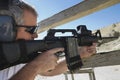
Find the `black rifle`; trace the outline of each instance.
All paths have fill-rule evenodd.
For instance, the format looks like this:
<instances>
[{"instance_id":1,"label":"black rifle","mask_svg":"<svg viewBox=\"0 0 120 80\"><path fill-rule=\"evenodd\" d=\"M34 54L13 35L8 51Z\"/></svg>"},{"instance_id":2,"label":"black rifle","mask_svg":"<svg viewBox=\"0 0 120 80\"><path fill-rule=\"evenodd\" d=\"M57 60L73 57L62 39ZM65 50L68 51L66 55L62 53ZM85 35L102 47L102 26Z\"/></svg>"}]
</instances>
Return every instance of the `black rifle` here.
<instances>
[{"instance_id":1,"label":"black rifle","mask_svg":"<svg viewBox=\"0 0 120 80\"><path fill-rule=\"evenodd\" d=\"M99 42L97 41L102 39L101 35L100 30L99 30L93 34L92 35L92 31L87 29L88 28L84 25L81 25L77 27L77 30L73 29L52 29L48 30L47 36L43 39L48 42L50 41L51 43L51 40L54 44L54 41L59 41L57 42L58 44L55 43L55 46L60 47L61 47L61 46L65 48L65 55L68 68L70 71L71 72L73 72L79 69L80 69L83 64L79 54L80 54L78 51L78 47L81 46L90 46L94 43L92 42ZM59 32L63 33L67 33L68 32L72 33L72 36L61 36L63 37L59 36L55 36L56 33L60 33ZM59 56L61 54L57 53L55 53Z\"/></svg>"},{"instance_id":2,"label":"black rifle","mask_svg":"<svg viewBox=\"0 0 120 80\"><path fill-rule=\"evenodd\" d=\"M65 49L65 55L68 68L69 69L71 73L79 69L80 69L83 64L79 54L81 54L78 51L78 47L83 46L90 46L94 43L98 43L99 40L106 39L115 38L119 38L117 37L102 37L101 34L100 30L98 30L94 33L92 33L92 31L87 29L86 25L79 25L78 27L77 25L77 30L73 29L52 29L48 30L47 36L44 39L44 41L46 41L45 43L49 44L49 41L50 43L50 44L53 43L51 47L53 48L54 47L64 47ZM72 36L55 36L56 33L60 33L59 32L63 33L67 33L68 32L72 33ZM60 54L58 53L56 53L57 56L60 56L61 52ZM50 45L47 45L49 46L50 46ZM57 43L54 43L55 42Z\"/></svg>"},{"instance_id":3,"label":"black rifle","mask_svg":"<svg viewBox=\"0 0 120 80\"><path fill-rule=\"evenodd\" d=\"M2 41L1 45L5 47L2 47L3 50L0 50L1 51L5 53L3 54L0 54L1 63L0 61L0 70L4 69L8 67L22 63L26 63L32 61L35 57L39 55L39 52L44 52L44 51L59 47L63 47L65 49L64 51L68 68L71 71L69 72L73 72L79 69L80 69L83 64L78 51L78 47L81 46L91 46L93 42L97 42L102 39L101 35L100 30L96 31L93 35L92 32L92 31L87 29L85 25L81 25L77 27L77 30L73 29L52 29L48 30L47 36L42 40L26 41L23 40L17 41L13 43L10 42L4 43ZM72 36L55 36L56 32L57 33L59 32L64 33L68 32L72 33ZM59 52L54 55L58 56L61 56L61 53ZM20 50L19 51L18 46L20 46ZM1 56L5 55L3 56L5 57L1 57Z\"/></svg>"}]
</instances>

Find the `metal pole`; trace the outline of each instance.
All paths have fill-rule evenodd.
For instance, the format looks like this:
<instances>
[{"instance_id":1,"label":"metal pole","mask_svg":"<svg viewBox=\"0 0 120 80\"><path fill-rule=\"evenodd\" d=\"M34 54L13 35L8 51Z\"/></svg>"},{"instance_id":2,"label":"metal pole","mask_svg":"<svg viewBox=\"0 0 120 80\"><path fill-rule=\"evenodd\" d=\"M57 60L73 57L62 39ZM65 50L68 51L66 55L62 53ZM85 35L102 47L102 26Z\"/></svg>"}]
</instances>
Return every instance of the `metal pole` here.
<instances>
[{"instance_id":1,"label":"metal pole","mask_svg":"<svg viewBox=\"0 0 120 80\"><path fill-rule=\"evenodd\" d=\"M63 74L65 75L65 80L69 80L68 79L67 73Z\"/></svg>"},{"instance_id":2,"label":"metal pole","mask_svg":"<svg viewBox=\"0 0 120 80\"><path fill-rule=\"evenodd\" d=\"M89 74L89 76L90 80L96 80L93 68L92 70Z\"/></svg>"},{"instance_id":3,"label":"metal pole","mask_svg":"<svg viewBox=\"0 0 120 80\"><path fill-rule=\"evenodd\" d=\"M71 76L72 80L74 80L74 74L72 72Z\"/></svg>"}]
</instances>

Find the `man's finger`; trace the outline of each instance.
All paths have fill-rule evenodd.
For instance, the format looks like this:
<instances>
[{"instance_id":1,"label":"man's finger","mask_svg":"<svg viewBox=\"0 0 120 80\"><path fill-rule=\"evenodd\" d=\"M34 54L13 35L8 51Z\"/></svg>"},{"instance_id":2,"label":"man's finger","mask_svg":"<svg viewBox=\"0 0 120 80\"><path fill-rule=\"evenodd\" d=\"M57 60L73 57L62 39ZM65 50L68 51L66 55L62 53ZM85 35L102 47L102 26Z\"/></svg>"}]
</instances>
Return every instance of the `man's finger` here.
<instances>
[{"instance_id":1,"label":"man's finger","mask_svg":"<svg viewBox=\"0 0 120 80\"><path fill-rule=\"evenodd\" d=\"M52 54L54 54L61 51L64 51L64 48L56 48L52 49L48 51L47 52L47 53Z\"/></svg>"}]
</instances>

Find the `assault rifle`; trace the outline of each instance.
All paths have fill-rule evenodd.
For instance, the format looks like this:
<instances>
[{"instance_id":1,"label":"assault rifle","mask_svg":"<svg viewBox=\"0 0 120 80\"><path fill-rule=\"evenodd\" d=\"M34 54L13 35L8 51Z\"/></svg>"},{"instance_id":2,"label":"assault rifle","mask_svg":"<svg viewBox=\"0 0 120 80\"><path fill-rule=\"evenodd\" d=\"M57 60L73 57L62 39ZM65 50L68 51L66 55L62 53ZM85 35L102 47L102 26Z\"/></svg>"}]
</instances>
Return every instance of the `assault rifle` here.
<instances>
[{"instance_id":1,"label":"assault rifle","mask_svg":"<svg viewBox=\"0 0 120 80\"><path fill-rule=\"evenodd\" d=\"M59 47L63 47L65 49L64 51L67 65L70 72L73 72L79 69L80 69L83 64L79 54L78 51L78 47L81 46L88 46L92 45L93 42L97 42L102 39L101 35L100 30L98 30L93 34L91 30L88 30L86 26L85 25L81 25L77 27L77 30L73 29L52 29L48 30L47 36L42 40L33 40L27 41L23 40L12 42L8 42L6 43L2 42L0 47L2 47L2 50L0 50L4 54L0 54L0 70L4 69L8 67L16 65L22 63L26 63L31 61L37 56L41 53L38 52L43 52L47 50ZM70 36L55 36L56 32L57 33L59 32L64 33L69 32L73 34ZM59 52L55 54L55 55L59 57L63 53ZM20 46L20 50L19 48Z\"/></svg>"},{"instance_id":2,"label":"assault rifle","mask_svg":"<svg viewBox=\"0 0 120 80\"><path fill-rule=\"evenodd\" d=\"M48 30L47 36L44 39L45 43L49 46L53 48L54 47L64 47L65 49L64 53L65 53L66 60L68 68L69 69L71 73L79 69L80 69L83 64L79 54L81 53L78 53L78 47L85 46L90 46L94 43L98 43L100 39L101 40L104 39L119 38L117 37L102 37L101 34L100 30L98 30L94 33L92 33L92 31L87 29L86 25L79 25L78 27L77 25L77 30L73 29L52 29ZM72 36L55 36L56 33L60 33L59 32L63 33L67 33L68 32L72 33ZM60 56L61 53L56 53L57 56ZM49 44L50 42L51 46ZM52 43L54 44L51 44Z\"/></svg>"},{"instance_id":3,"label":"assault rifle","mask_svg":"<svg viewBox=\"0 0 120 80\"><path fill-rule=\"evenodd\" d=\"M79 54L81 53L78 53L78 47L81 46L90 46L94 43L92 42L99 42L97 41L102 39L101 35L100 30L98 30L93 34L92 35L92 31L87 29L88 28L84 25L81 25L77 27L77 30L73 29L52 29L48 30L47 36L44 38L44 42L45 40L48 45L50 41L51 44L51 42L55 44L52 45L53 48L53 46L56 47L64 47L65 49L64 53L65 53L66 60L68 68L71 71L69 72L73 72L79 69L80 69L83 64ZM59 32L63 33L67 33L68 32L72 33L72 36L55 36L56 33L60 33ZM57 56L60 56L61 53L56 53Z\"/></svg>"}]
</instances>

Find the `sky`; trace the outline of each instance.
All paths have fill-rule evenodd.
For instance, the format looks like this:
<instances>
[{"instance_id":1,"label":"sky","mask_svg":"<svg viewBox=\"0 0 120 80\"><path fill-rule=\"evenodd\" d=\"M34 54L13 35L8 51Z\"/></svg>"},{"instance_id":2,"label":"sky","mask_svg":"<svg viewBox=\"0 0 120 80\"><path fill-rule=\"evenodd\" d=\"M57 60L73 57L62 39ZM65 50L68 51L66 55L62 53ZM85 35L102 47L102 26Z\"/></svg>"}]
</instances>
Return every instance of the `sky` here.
<instances>
[{"instance_id":1,"label":"sky","mask_svg":"<svg viewBox=\"0 0 120 80\"><path fill-rule=\"evenodd\" d=\"M73 21L63 25L56 27L59 28L76 28L76 26L81 25L85 25L89 28L88 29L94 30L97 29L110 25L114 23L120 22L120 9L119 11L120 7L120 3L115 5L114 5L110 7L99 11L89 15ZM50 17L55 14L60 12L61 11L70 7L76 4L77 4L83 0L51 0L53 1L49 0L24 0L29 3L33 6L34 6L37 11L39 16L38 17L38 22L39 22L49 17Z\"/></svg>"},{"instance_id":2,"label":"sky","mask_svg":"<svg viewBox=\"0 0 120 80\"><path fill-rule=\"evenodd\" d=\"M114 5L110 7L99 11L89 15L73 21L63 25L56 27L59 28L74 29L77 27L75 26L82 25L86 25L88 28L89 29L93 30L102 28L103 27L108 26L112 24L120 22L120 3L115 5ZM34 7L35 7L35 8L38 13L38 22L39 22L49 17L50 17L55 14L60 12L61 11L70 7L82 1L83 0L24 0L30 4ZM97 78L96 80L120 80L119 73L120 75L120 68L117 68L120 67L119 65L116 69L112 67L108 68L109 67L100 69L99 68L95 69L95 73ZM59 80L57 79L62 80L64 80L63 74L61 78L55 77L50 78L46 77L41 77L44 79L35 79L38 80ZM88 75L88 74L84 76L83 75L81 76L80 77L81 80L89 80ZM80 80L78 79L80 78L76 79L76 80ZM104 77L102 76L105 75ZM108 74L109 72L109 76ZM101 75L102 74L104 75Z\"/></svg>"}]
</instances>

